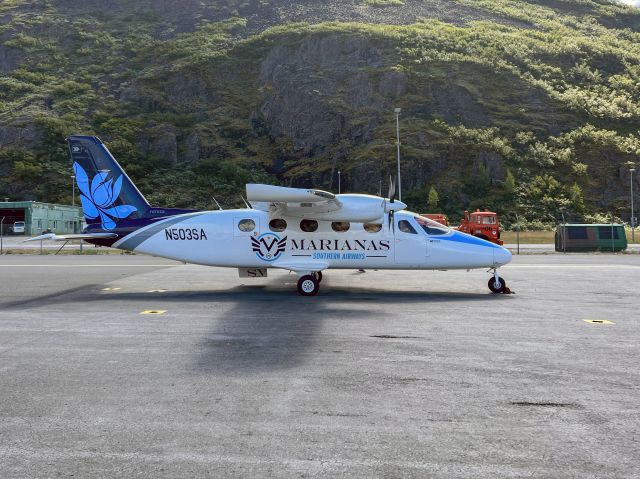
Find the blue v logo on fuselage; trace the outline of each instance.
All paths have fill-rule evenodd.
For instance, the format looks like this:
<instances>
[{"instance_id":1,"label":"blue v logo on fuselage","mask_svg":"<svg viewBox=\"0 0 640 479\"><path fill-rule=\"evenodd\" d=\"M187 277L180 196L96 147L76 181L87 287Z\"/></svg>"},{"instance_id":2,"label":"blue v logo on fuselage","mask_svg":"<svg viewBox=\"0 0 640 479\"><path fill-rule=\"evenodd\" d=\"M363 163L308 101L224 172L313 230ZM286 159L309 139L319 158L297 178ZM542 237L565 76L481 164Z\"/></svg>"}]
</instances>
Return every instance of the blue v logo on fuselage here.
<instances>
[{"instance_id":1,"label":"blue v logo on fuselage","mask_svg":"<svg viewBox=\"0 0 640 479\"><path fill-rule=\"evenodd\" d=\"M286 248L287 237L281 238L276 233L265 233L256 238L251 237L252 248L258 258L265 261L274 261L280 257Z\"/></svg>"}]
</instances>

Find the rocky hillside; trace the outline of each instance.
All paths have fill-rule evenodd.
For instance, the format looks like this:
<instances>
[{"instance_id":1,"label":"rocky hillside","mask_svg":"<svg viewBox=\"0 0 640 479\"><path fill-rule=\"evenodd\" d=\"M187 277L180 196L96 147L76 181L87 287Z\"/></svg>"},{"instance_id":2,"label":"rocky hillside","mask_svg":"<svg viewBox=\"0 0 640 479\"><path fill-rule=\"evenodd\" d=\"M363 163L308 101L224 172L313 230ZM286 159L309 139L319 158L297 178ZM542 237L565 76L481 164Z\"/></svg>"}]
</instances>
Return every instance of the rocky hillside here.
<instances>
[{"instance_id":1,"label":"rocky hillside","mask_svg":"<svg viewBox=\"0 0 640 479\"><path fill-rule=\"evenodd\" d=\"M336 190L338 169L342 172L343 191L385 191L395 164L395 107L402 107L403 198L415 209L426 210L429 189L437 189L440 209L455 215L467 207L489 207L513 219L516 213L530 221L552 222L562 215L612 214L628 218L628 168L640 155L640 11L609 0L180 0L83 0L5 0L0 5L0 196L15 199L70 201L69 164L63 139L70 133L99 134L151 201L169 206L210 208L212 195L228 205L238 203L245 181L261 181Z\"/></svg>"}]
</instances>

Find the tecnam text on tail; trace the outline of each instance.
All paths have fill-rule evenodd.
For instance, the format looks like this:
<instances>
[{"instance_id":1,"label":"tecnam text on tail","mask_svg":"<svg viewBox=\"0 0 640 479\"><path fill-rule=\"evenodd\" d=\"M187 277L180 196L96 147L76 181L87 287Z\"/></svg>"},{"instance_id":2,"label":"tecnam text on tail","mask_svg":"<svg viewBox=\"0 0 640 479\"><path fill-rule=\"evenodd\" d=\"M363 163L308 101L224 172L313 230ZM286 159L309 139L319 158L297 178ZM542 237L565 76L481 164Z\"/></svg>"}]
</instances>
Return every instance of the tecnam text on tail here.
<instances>
[{"instance_id":1,"label":"tecnam text on tail","mask_svg":"<svg viewBox=\"0 0 640 479\"><path fill-rule=\"evenodd\" d=\"M488 287L494 292L505 292L506 284L496 270L511 261L511 253L501 246L451 229L405 209L407 205L395 199L393 184L388 198L359 194L336 194L314 189L300 189L258 184L246 184L246 196L252 208L208 211L198 211L151 206L100 140L91 136L72 136L67 140L87 227L78 235L43 235L33 239L69 240L82 238L90 243L202 265L238 268L241 276L266 276L269 267L295 272L298 276L297 290L301 295L310 296L318 293L323 271L329 269L402 269L438 270L486 268L492 272Z\"/></svg>"}]
</instances>

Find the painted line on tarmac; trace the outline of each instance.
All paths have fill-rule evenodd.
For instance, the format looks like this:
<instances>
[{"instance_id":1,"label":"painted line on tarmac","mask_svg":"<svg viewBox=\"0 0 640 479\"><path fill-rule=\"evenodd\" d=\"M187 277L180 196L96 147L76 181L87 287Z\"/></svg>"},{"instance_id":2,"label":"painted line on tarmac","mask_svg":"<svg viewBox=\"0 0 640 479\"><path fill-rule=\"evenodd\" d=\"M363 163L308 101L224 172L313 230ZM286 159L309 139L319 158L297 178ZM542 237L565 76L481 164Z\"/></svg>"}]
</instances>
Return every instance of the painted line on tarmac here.
<instances>
[{"instance_id":1,"label":"painted line on tarmac","mask_svg":"<svg viewBox=\"0 0 640 479\"><path fill-rule=\"evenodd\" d=\"M513 269L516 268L559 268L566 269L570 268L579 269L585 268L589 269L602 268L640 268L640 265L630 265L626 264L622 265L610 264L595 264L591 265L587 264L583 265L565 264L547 264L525 265L509 264L502 267L503 268Z\"/></svg>"}]
</instances>

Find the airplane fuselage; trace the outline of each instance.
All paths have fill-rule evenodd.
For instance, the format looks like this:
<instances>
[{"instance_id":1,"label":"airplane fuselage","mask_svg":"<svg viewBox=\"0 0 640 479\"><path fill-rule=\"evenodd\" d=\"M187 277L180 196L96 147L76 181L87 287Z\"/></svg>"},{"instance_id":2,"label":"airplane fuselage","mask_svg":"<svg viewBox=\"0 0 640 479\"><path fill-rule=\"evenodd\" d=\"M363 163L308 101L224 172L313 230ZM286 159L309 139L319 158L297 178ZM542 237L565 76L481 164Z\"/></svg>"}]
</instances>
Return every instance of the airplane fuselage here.
<instances>
[{"instance_id":1,"label":"airplane fuselage","mask_svg":"<svg viewBox=\"0 0 640 479\"><path fill-rule=\"evenodd\" d=\"M381 218L379 222L371 224L323 221L288 217L274 219L268 212L254 209L197 212L168 217L133 232L115 242L114 247L201 265L244 268L275 268L316 271L327 269L465 269L498 267L509 262L511 255L506 249L489 242L452 230L430 234L420 224L417 215L403 211L395 214L394 227L390 227L387 217Z\"/></svg>"}]
</instances>

